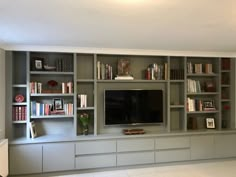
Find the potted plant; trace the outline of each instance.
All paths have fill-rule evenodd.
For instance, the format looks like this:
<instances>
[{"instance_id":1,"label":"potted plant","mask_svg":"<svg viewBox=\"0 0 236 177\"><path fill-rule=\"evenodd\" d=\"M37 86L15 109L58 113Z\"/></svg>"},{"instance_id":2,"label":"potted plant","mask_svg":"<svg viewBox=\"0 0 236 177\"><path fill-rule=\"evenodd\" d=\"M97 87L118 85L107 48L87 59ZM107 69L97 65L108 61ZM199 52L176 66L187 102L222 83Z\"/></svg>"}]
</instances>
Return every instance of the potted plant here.
<instances>
[{"instance_id":1,"label":"potted plant","mask_svg":"<svg viewBox=\"0 0 236 177\"><path fill-rule=\"evenodd\" d=\"M89 122L89 115L86 113L81 113L80 115L79 113L79 117L80 123L81 121L83 135L88 135L88 130L89 130L88 126Z\"/></svg>"}]
</instances>

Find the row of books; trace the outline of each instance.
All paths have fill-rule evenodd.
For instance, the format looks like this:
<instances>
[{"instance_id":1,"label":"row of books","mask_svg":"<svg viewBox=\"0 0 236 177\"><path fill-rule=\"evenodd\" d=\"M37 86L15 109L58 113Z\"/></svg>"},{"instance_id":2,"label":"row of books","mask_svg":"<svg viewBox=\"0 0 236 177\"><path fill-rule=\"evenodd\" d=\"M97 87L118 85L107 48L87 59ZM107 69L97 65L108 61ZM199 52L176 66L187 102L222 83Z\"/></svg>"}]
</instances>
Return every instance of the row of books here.
<instances>
[{"instance_id":1,"label":"row of books","mask_svg":"<svg viewBox=\"0 0 236 177\"><path fill-rule=\"evenodd\" d=\"M62 86L62 92L63 94L68 93L70 94L73 93L73 82L69 82L65 83L63 81Z\"/></svg>"},{"instance_id":2,"label":"row of books","mask_svg":"<svg viewBox=\"0 0 236 177\"><path fill-rule=\"evenodd\" d=\"M173 80L183 80L184 78L184 69L171 69L170 72L170 79Z\"/></svg>"},{"instance_id":3,"label":"row of books","mask_svg":"<svg viewBox=\"0 0 236 177\"><path fill-rule=\"evenodd\" d=\"M62 115L73 115L74 110L73 109L73 103L66 103L63 105L63 109L61 110L56 110L54 109L52 104L42 103L37 102L35 101L31 101L31 116L43 116L59 114Z\"/></svg>"},{"instance_id":4,"label":"row of books","mask_svg":"<svg viewBox=\"0 0 236 177\"><path fill-rule=\"evenodd\" d=\"M30 93L33 94L39 93L40 94L42 93L42 89L43 85L41 82L30 82ZM65 94L66 93L71 93L69 94L73 93L73 82L63 82L61 87L62 87L61 93Z\"/></svg>"},{"instance_id":5,"label":"row of books","mask_svg":"<svg viewBox=\"0 0 236 177\"><path fill-rule=\"evenodd\" d=\"M201 91L201 85L199 80L197 80L187 79L187 92L190 93L200 93Z\"/></svg>"},{"instance_id":6,"label":"row of books","mask_svg":"<svg viewBox=\"0 0 236 177\"><path fill-rule=\"evenodd\" d=\"M201 99L193 99L188 97L187 100L187 111L190 112L199 111L203 111L203 103Z\"/></svg>"},{"instance_id":7,"label":"row of books","mask_svg":"<svg viewBox=\"0 0 236 177\"><path fill-rule=\"evenodd\" d=\"M112 80L113 78L113 70L111 65L102 63L103 62L97 61L97 79L100 80Z\"/></svg>"},{"instance_id":8,"label":"row of books","mask_svg":"<svg viewBox=\"0 0 236 177\"><path fill-rule=\"evenodd\" d=\"M189 74L193 73L200 74L204 73L209 74L213 73L212 63L211 65L211 63L201 64L203 63L193 64L190 62L188 62L187 65L187 73L191 73Z\"/></svg>"},{"instance_id":9,"label":"row of books","mask_svg":"<svg viewBox=\"0 0 236 177\"><path fill-rule=\"evenodd\" d=\"M78 94L78 107L83 108L87 107L87 95L85 94Z\"/></svg>"},{"instance_id":10,"label":"row of books","mask_svg":"<svg viewBox=\"0 0 236 177\"><path fill-rule=\"evenodd\" d=\"M27 107L25 106L13 106L12 113L12 117L13 121L19 121L26 120L27 116Z\"/></svg>"},{"instance_id":11,"label":"row of books","mask_svg":"<svg viewBox=\"0 0 236 177\"><path fill-rule=\"evenodd\" d=\"M221 69L224 70L229 70L230 68L230 58L222 58L221 61Z\"/></svg>"},{"instance_id":12,"label":"row of books","mask_svg":"<svg viewBox=\"0 0 236 177\"><path fill-rule=\"evenodd\" d=\"M168 66L166 62L163 66L163 64L158 64L154 63L150 65L149 65L147 69L146 70L145 75L145 79L148 80L167 80L168 78Z\"/></svg>"},{"instance_id":13,"label":"row of books","mask_svg":"<svg viewBox=\"0 0 236 177\"><path fill-rule=\"evenodd\" d=\"M188 96L187 101L187 110L188 112L203 111L215 111L216 109L214 103L214 101L212 100L207 100L197 99L189 98Z\"/></svg>"},{"instance_id":14,"label":"row of books","mask_svg":"<svg viewBox=\"0 0 236 177\"><path fill-rule=\"evenodd\" d=\"M42 93L42 83L40 82L30 82L30 93L33 94L38 93Z\"/></svg>"},{"instance_id":15,"label":"row of books","mask_svg":"<svg viewBox=\"0 0 236 177\"><path fill-rule=\"evenodd\" d=\"M73 70L73 62L71 60L65 59L57 59L56 62L56 71L65 72L72 72Z\"/></svg>"}]
</instances>

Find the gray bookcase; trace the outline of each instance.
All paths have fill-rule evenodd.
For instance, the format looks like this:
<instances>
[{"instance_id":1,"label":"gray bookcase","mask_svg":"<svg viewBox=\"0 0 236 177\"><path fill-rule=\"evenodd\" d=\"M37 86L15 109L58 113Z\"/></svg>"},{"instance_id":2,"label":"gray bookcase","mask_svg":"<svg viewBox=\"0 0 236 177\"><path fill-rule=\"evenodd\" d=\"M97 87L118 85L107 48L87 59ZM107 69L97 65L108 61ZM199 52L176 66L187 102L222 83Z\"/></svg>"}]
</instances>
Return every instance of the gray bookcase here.
<instances>
[{"instance_id":1,"label":"gray bookcase","mask_svg":"<svg viewBox=\"0 0 236 177\"><path fill-rule=\"evenodd\" d=\"M89 135L112 134L121 134L123 127L104 127L104 90L109 89L159 89L163 90L164 96L164 124L160 125L138 126L144 129L148 133L156 133L161 131L168 132L206 131L206 118L214 118L215 122L215 127L217 130L226 129L235 129L234 110L233 112L234 100L234 58L205 57L179 56L154 56L103 54L70 53L48 52L36 52L6 51L7 83L7 136L12 139L21 138L30 138L29 124L32 120L36 122L37 130L40 137L46 137L50 142L50 137L55 135L64 137L79 136L83 136L81 125L78 115L86 112L90 116L89 131ZM32 102L48 103L52 104L55 97L61 99L66 103L73 103L73 114L69 115L32 115ZM131 73L135 80L113 80L117 73L117 64L119 59L129 59L131 66ZM190 111L187 102L188 98L205 101L206 100L214 101L215 110L198 110ZM146 75L147 68L154 64L163 66L163 75L161 79L153 79L147 80ZM97 66L98 61L99 62L112 67L113 75L112 79L102 79L97 76L98 71ZM25 106L27 109L25 120L17 121L14 120L13 109L17 106ZM48 70L35 69L35 58L44 59L42 65L62 67L62 69ZM188 92L188 80L200 81L201 88L201 92ZM73 82L73 93L64 93L60 92L62 82ZM37 82L42 83L42 93L32 93L30 83ZM50 79L58 82L58 88L59 92L50 92L47 83ZM87 95L87 107L81 107L78 101L78 95L82 94ZM194 67L199 67L198 63L202 68L202 72L189 72L189 62ZM22 94L25 98L24 102L20 103L16 103L14 99L17 94ZM214 91L205 91L205 85L208 81L214 84ZM210 64L213 73L205 72L207 64ZM227 68L223 67L223 62L230 62L230 67ZM62 65L69 65L64 68L57 62L62 60ZM127 128L135 128L131 126Z\"/></svg>"}]
</instances>

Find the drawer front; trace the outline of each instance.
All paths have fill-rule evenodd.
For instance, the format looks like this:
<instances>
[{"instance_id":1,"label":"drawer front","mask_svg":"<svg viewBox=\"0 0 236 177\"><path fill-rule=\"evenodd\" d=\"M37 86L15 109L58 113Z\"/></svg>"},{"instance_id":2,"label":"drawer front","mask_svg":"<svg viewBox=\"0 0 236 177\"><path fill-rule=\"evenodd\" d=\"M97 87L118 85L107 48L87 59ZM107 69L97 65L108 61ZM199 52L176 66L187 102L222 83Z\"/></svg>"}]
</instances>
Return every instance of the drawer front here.
<instances>
[{"instance_id":1,"label":"drawer front","mask_svg":"<svg viewBox=\"0 0 236 177\"><path fill-rule=\"evenodd\" d=\"M185 161L190 160L190 149L178 149L174 150L170 150L164 151L166 150L160 151L155 152L155 155L156 163L166 162L170 162Z\"/></svg>"},{"instance_id":2,"label":"drawer front","mask_svg":"<svg viewBox=\"0 0 236 177\"><path fill-rule=\"evenodd\" d=\"M117 155L117 166L133 165L142 164L149 164L154 163L154 152L135 152L133 153L122 153Z\"/></svg>"},{"instance_id":3,"label":"drawer front","mask_svg":"<svg viewBox=\"0 0 236 177\"><path fill-rule=\"evenodd\" d=\"M160 138L156 139L155 144L156 149L171 149L186 148L190 148L190 137L167 137L165 138Z\"/></svg>"},{"instance_id":4,"label":"drawer front","mask_svg":"<svg viewBox=\"0 0 236 177\"><path fill-rule=\"evenodd\" d=\"M104 155L98 155L80 156L76 157L76 169L87 169L94 168L111 167L115 167L116 165L116 155L114 154L108 154Z\"/></svg>"},{"instance_id":5,"label":"drawer front","mask_svg":"<svg viewBox=\"0 0 236 177\"><path fill-rule=\"evenodd\" d=\"M113 141L90 141L80 142L76 143L76 155L91 154L105 153L109 153L116 152L116 142L115 140Z\"/></svg>"},{"instance_id":6,"label":"drawer front","mask_svg":"<svg viewBox=\"0 0 236 177\"><path fill-rule=\"evenodd\" d=\"M133 139L131 140L118 140L117 143L117 152L126 152L135 151L139 151L154 150L154 139Z\"/></svg>"}]
</instances>

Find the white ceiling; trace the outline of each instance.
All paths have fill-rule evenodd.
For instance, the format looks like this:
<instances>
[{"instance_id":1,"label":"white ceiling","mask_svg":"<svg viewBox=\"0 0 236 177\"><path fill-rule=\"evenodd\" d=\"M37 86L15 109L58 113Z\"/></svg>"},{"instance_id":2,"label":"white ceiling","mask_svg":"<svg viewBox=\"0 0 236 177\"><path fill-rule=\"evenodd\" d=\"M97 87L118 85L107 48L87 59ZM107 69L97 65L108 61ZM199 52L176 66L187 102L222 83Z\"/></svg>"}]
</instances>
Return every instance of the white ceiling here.
<instances>
[{"instance_id":1,"label":"white ceiling","mask_svg":"<svg viewBox=\"0 0 236 177\"><path fill-rule=\"evenodd\" d=\"M236 0L135 0L0 0L0 46L32 45L38 45L76 47L107 48L139 49L162 50L175 50L208 51L231 52L236 52Z\"/></svg>"}]
</instances>

